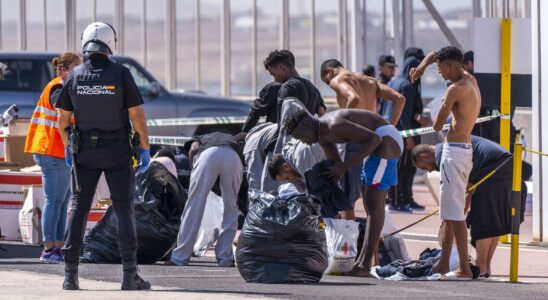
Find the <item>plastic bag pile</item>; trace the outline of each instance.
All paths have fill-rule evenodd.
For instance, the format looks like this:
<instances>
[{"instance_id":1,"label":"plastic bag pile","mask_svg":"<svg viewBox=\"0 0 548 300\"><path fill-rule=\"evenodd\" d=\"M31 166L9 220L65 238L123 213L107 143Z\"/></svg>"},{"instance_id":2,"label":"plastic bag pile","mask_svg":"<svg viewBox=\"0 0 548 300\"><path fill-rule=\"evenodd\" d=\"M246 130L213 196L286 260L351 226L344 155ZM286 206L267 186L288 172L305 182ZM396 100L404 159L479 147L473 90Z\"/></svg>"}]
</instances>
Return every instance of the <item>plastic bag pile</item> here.
<instances>
[{"instance_id":1,"label":"plastic bag pile","mask_svg":"<svg viewBox=\"0 0 548 300\"><path fill-rule=\"evenodd\" d=\"M241 275L247 282L260 283L290 283L319 282L328 264L325 232L320 226L320 205L317 199L307 194L300 194L292 196L284 200L267 193L258 192L253 190L250 194L251 205L239 238L236 254L237 265Z\"/></svg>"}]
</instances>

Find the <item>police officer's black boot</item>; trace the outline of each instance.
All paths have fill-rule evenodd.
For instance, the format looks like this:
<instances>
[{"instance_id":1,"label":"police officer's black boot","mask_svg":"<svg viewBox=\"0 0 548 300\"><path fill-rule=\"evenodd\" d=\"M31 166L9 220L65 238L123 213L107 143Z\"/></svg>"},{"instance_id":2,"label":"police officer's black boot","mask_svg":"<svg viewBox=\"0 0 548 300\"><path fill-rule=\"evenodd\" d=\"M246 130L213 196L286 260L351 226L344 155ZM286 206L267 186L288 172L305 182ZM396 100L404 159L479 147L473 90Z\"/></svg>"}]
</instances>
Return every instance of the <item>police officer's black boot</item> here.
<instances>
[{"instance_id":1,"label":"police officer's black boot","mask_svg":"<svg viewBox=\"0 0 548 300\"><path fill-rule=\"evenodd\" d=\"M63 289L66 290L79 290L78 273L78 263L65 263L65 278L63 284Z\"/></svg>"},{"instance_id":2,"label":"police officer's black boot","mask_svg":"<svg viewBox=\"0 0 548 300\"><path fill-rule=\"evenodd\" d=\"M143 290L150 289L151 287L150 283L141 278L138 273L137 263L135 259L131 261L123 261L123 280L121 288L123 290Z\"/></svg>"}]
</instances>

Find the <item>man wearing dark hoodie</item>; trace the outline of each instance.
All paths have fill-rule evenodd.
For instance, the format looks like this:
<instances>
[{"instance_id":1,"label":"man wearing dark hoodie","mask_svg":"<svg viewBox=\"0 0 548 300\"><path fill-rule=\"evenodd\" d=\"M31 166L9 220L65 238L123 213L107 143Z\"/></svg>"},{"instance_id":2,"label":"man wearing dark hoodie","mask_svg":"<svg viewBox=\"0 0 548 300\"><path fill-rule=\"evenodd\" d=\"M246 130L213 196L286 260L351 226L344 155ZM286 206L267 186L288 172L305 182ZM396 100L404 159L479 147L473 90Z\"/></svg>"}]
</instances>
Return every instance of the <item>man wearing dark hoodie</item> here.
<instances>
[{"instance_id":1,"label":"man wearing dark hoodie","mask_svg":"<svg viewBox=\"0 0 548 300\"><path fill-rule=\"evenodd\" d=\"M420 121L423 108L420 90L420 82L411 83L409 76L409 71L419 65L420 61L415 56L410 56L405 59L401 73L388 83L389 86L403 95L406 99L405 105L398 123L396 126L398 130L403 130L421 127ZM404 149L398 164L398 185L390 190L389 196L390 202L390 209L398 211L409 212L413 210L424 210L424 206L419 205L414 201L412 190L413 181L416 171L411 155L411 150L415 145L420 143L420 136L410 137L404 139ZM392 119L392 111L391 106L384 106L386 109L381 112L385 119Z\"/></svg>"}]
</instances>

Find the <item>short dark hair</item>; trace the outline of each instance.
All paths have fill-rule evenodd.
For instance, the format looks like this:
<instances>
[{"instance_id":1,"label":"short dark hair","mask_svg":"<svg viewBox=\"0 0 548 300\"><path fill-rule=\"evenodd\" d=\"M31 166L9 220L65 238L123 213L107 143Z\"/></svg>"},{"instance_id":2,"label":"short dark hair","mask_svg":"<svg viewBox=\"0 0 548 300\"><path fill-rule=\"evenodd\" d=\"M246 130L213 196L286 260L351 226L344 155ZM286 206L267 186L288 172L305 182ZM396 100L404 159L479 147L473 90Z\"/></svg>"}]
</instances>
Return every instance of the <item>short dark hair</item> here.
<instances>
[{"instance_id":1,"label":"short dark hair","mask_svg":"<svg viewBox=\"0 0 548 300\"><path fill-rule=\"evenodd\" d=\"M427 144L417 144L411 151L411 155L414 163L416 163L419 156L424 153L431 152L431 145Z\"/></svg>"},{"instance_id":2,"label":"short dark hair","mask_svg":"<svg viewBox=\"0 0 548 300\"><path fill-rule=\"evenodd\" d=\"M269 175L270 175L273 180L276 180L276 178L279 174L282 166L286 161L283 155L279 153L278 154L274 154L273 156L268 163L268 167L267 165Z\"/></svg>"},{"instance_id":3,"label":"short dark hair","mask_svg":"<svg viewBox=\"0 0 548 300\"><path fill-rule=\"evenodd\" d=\"M370 77L375 77L376 73L375 67L372 65L367 65L367 66L363 68L362 73Z\"/></svg>"},{"instance_id":4,"label":"short dark hair","mask_svg":"<svg viewBox=\"0 0 548 300\"><path fill-rule=\"evenodd\" d=\"M328 68L336 68L343 67L342 63L339 61L335 59L328 59L322 63L320 71L321 77L324 77L326 74Z\"/></svg>"},{"instance_id":5,"label":"short dark hair","mask_svg":"<svg viewBox=\"0 0 548 300\"><path fill-rule=\"evenodd\" d=\"M419 60L422 61L425 57L423 49L415 47L410 47L406 49L404 55L404 60L409 57L414 57Z\"/></svg>"},{"instance_id":6,"label":"short dark hair","mask_svg":"<svg viewBox=\"0 0 548 300\"><path fill-rule=\"evenodd\" d=\"M289 67L295 67L295 60L294 56L292 52L288 50L276 50L278 49L271 51L263 63L266 70L267 69L268 71L268 68L279 64L283 64Z\"/></svg>"},{"instance_id":7,"label":"short dark hair","mask_svg":"<svg viewBox=\"0 0 548 300\"><path fill-rule=\"evenodd\" d=\"M474 62L474 52L472 51L468 51L463 54L462 64L463 63L465 63L469 61Z\"/></svg>"},{"instance_id":8,"label":"short dark hair","mask_svg":"<svg viewBox=\"0 0 548 300\"><path fill-rule=\"evenodd\" d=\"M303 120L307 113L307 111L303 109L301 109L289 114L284 123L284 126L287 132L290 136L295 129L300 123Z\"/></svg>"},{"instance_id":9,"label":"short dark hair","mask_svg":"<svg viewBox=\"0 0 548 300\"><path fill-rule=\"evenodd\" d=\"M462 52L457 47L451 46L447 46L442 48L437 52L436 56L436 60L440 62L449 61L447 60L452 60L456 61L460 63L462 62L463 56Z\"/></svg>"}]
</instances>

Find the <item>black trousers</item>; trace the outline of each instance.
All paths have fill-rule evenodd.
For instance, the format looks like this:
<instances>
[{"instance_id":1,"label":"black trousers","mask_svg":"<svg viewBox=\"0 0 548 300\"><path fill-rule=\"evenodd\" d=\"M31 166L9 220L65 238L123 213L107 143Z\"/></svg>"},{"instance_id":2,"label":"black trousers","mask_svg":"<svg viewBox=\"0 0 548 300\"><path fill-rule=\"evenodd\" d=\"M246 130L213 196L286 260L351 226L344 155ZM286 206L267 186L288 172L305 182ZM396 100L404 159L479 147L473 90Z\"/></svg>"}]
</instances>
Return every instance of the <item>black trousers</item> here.
<instances>
[{"instance_id":1,"label":"black trousers","mask_svg":"<svg viewBox=\"0 0 548 300\"><path fill-rule=\"evenodd\" d=\"M73 188L73 193L65 238L65 245L62 250L67 264L74 264L79 262L87 220L100 175L104 172L111 195L112 204L117 220L117 237L122 263L136 261L137 240L133 202L135 183L134 171L131 162L131 156L128 140L103 140L97 143L83 141L77 159L77 173L81 190L77 193Z\"/></svg>"},{"instance_id":2,"label":"black trousers","mask_svg":"<svg viewBox=\"0 0 548 300\"><path fill-rule=\"evenodd\" d=\"M413 199L413 194L412 189L414 177L416 172L416 168L412 159L411 150L404 149L402 154L398 162L398 186L392 186L389 191L389 202L395 206L405 205L410 204Z\"/></svg>"}]
</instances>

